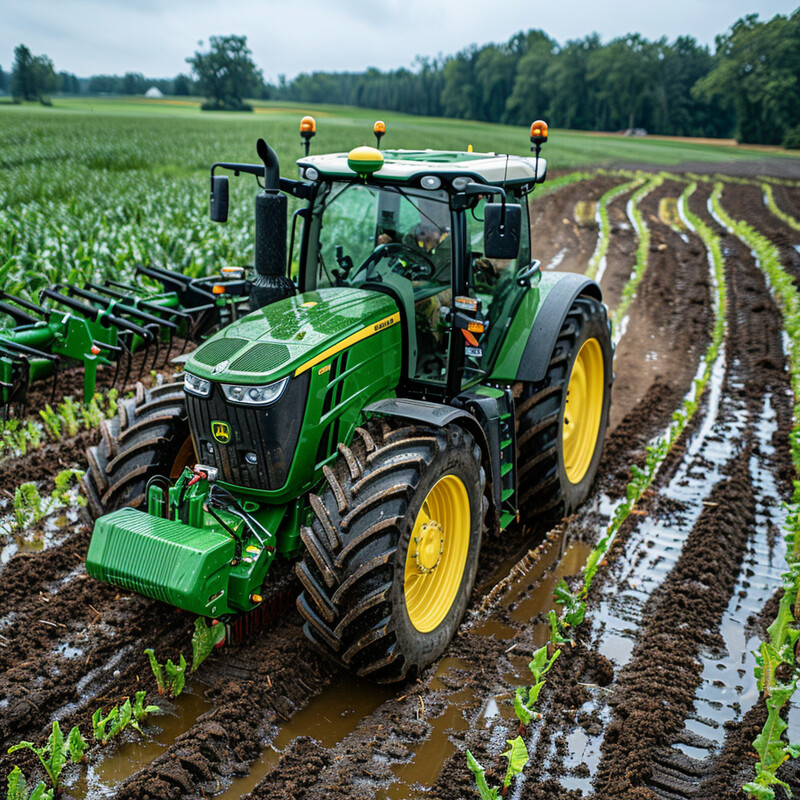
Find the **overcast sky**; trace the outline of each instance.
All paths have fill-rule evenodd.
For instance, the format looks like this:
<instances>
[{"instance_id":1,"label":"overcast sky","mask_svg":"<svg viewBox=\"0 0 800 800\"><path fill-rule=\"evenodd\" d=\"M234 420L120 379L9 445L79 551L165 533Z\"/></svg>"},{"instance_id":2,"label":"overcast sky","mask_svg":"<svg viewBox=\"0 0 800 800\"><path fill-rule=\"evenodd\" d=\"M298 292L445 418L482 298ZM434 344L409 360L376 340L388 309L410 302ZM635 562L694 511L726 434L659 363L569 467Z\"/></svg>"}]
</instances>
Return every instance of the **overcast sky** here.
<instances>
[{"instance_id":1,"label":"overcast sky","mask_svg":"<svg viewBox=\"0 0 800 800\"><path fill-rule=\"evenodd\" d=\"M410 65L416 55L451 54L469 44L505 41L517 31L540 27L560 43L597 31L605 41L628 32L638 32L650 39L688 34L713 47L714 36L748 13L758 13L762 19L792 12L798 0L670 0L666 2L607 0L401 0L169 0L0 0L0 64L7 70L13 61L13 47L23 42L35 53L51 56L57 69L81 75L141 72L150 77L171 77L189 68L184 59L211 35L246 34L254 59L268 80L312 70L361 70L371 65L383 69Z\"/></svg>"}]
</instances>

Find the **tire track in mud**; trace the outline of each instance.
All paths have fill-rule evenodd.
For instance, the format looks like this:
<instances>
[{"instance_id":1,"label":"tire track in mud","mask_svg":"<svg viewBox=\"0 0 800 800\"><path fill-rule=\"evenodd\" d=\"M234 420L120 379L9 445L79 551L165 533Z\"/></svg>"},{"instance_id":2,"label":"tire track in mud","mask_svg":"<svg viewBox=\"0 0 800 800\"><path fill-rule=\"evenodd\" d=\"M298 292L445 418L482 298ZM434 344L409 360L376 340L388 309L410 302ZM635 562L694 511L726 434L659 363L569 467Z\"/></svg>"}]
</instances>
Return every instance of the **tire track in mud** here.
<instances>
[{"instance_id":1,"label":"tire track in mud","mask_svg":"<svg viewBox=\"0 0 800 800\"><path fill-rule=\"evenodd\" d=\"M531 248L533 255L540 260L544 270L556 269L563 271L583 273L594 250L597 239L597 226L580 226L575 219L575 208L578 201L597 202L604 192L626 181L624 176L604 175L591 180L580 181L545 194L539 199L534 190L530 203L532 235Z\"/></svg>"}]
</instances>

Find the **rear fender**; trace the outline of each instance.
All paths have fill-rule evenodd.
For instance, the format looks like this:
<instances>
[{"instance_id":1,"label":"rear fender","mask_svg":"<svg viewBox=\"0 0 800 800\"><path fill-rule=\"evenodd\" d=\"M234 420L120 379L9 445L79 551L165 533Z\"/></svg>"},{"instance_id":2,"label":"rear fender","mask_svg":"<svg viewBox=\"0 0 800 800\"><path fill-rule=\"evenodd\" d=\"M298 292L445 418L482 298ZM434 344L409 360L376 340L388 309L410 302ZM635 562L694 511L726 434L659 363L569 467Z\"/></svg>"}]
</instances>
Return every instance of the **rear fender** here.
<instances>
[{"instance_id":1,"label":"rear fender","mask_svg":"<svg viewBox=\"0 0 800 800\"><path fill-rule=\"evenodd\" d=\"M537 382L544 378L559 333L570 308L577 297L586 296L602 301L602 291L596 282L582 275L566 273L549 292L535 318L525 347L517 369L516 380L520 381Z\"/></svg>"}]
</instances>

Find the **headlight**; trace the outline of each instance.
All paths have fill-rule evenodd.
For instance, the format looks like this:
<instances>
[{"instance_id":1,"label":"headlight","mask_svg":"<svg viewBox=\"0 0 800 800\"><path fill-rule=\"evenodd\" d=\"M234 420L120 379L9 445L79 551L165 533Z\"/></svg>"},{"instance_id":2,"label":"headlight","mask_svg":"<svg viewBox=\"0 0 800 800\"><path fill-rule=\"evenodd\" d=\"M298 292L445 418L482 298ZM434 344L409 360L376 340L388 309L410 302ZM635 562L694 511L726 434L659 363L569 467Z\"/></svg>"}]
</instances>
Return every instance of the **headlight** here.
<instances>
[{"instance_id":1,"label":"headlight","mask_svg":"<svg viewBox=\"0 0 800 800\"><path fill-rule=\"evenodd\" d=\"M211 382L187 372L184 375L184 388L187 392L204 397L209 395L211 388Z\"/></svg>"},{"instance_id":2,"label":"headlight","mask_svg":"<svg viewBox=\"0 0 800 800\"><path fill-rule=\"evenodd\" d=\"M227 399L233 403L251 405L266 405L274 402L280 397L289 381L289 375L281 380L270 384L258 386L250 386L230 384L222 384L222 389Z\"/></svg>"}]
</instances>

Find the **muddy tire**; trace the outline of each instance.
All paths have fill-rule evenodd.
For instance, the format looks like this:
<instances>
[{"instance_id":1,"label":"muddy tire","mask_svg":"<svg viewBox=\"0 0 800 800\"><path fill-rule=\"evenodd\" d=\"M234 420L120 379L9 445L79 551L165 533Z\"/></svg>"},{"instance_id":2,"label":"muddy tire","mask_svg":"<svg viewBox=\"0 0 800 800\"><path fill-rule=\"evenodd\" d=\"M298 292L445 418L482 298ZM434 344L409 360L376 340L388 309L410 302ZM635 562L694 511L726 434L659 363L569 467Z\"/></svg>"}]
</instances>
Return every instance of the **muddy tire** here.
<instances>
[{"instance_id":1,"label":"muddy tire","mask_svg":"<svg viewBox=\"0 0 800 800\"><path fill-rule=\"evenodd\" d=\"M137 507L143 504L147 482L155 475L163 475L174 480L179 475L184 465L195 461L185 403L182 380L166 382L149 390L140 383L136 384L135 397L119 401L117 417L100 425L102 438L100 443L87 449L86 453L89 466L83 480L88 500L87 509L93 518L125 506Z\"/></svg>"},{"instance_id":2,"label":"muddy tire","mask_svg":"<svg viewBox=\"0 0 800 800\"><path fill-rule=\"evenodd\" d=\"M580 296L573 303L562 326L550 359L545 378L539 382L522 384L516 412L519 473L520 509L526 517L538 515L550 519L556 519L570 514L586 499L597 471L608 421L613 376L611 339L605 305L594 299Z\"/></svg>"},{"instance_id":3,"label":"muddy tire","mask_svg":"<svg viewBox=\"0 0 800 800\"><path fill-rule=\"evenodd\" d=\"M380 682L393 682L414 674L439 657L451 640L463 616L474 582L486 508L485 479L480 450L471 435L461 428L400 427L372 421L357 430L351 448L339 445L339 455L332 467L325 467L324 491L309 496L314 523L300 532L307 552L296 569L304 590L296 602L305 622L304 631L313 644L346 668Z\"/></svg>"}]
</instances>

